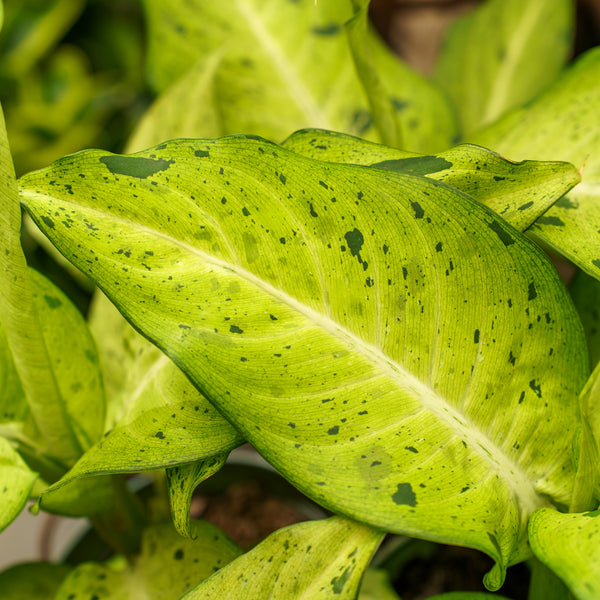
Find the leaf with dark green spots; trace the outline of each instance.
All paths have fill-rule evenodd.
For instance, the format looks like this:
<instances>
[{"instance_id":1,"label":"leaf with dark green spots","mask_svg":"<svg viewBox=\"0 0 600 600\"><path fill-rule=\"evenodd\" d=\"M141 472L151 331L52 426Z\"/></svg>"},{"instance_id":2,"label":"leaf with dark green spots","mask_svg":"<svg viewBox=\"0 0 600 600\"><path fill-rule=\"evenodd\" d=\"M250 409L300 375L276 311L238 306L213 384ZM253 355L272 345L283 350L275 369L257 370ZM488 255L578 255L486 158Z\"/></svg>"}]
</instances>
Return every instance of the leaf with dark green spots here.
<instances>
[{"instance_id":1,"label":"leaf with dark green spots","mask_svg":"<svg viewBox=\"0 0 600 600\"><path fill-rule=\"evenodd\" d=\"M535 512L530 519L529 528L530 542L534 554L566 583L573 595L579 600L596 600L600 595L600 511L564 514L550 508L544 508Z\"/></svg>"},{"instance_id":2,"label":"leaf with dark green spots","mask_svg":"<svg viewBox=\"0 0 600 600\"><path fill-rule=\"evenodd\" d=\"M435 155L428 156L416 155L338 133L316 130L305 130L294 133L282 144L288 149L308 157L323 161L362 164L417 176L424 176L442 182L468 194L491 208L522 232L538 219L560 198L581 180L576 169L568 163L527 161L515 163L481 147L468 144L463 144Z\"/></svg>"},{"instance_id":3,"label":"leaf with dark green spots","mask_svg":"<svg viewBox=\"0 0 600 600\"><path fill-rule=\"evenodd\" d=\"M471 13L461 18L450 31L436 68L435 80L444 87L455 104L464 134L470 135L480 127L493 122L510 109L523 105L534 98L555 80L569 57L574 33L574 4L572 0L488 0Z\"/></svg>"},{"instance_id":4,"label":"leaf with dark green spots","mask_svg":"<svg viewBox=\"0 0 600 600\"><path fill-rule=\"evenodd\" d=\"M341 600L355 600L363 572L382 539L384 534L362 524L340 517L332 517L326 520L301 523L278 530L257 546L222 569L184 596L181 600L220 600L225 597L232 600L255 600L259 598L276 598L280 600L323 600L333 598Z\"/></svg>"},{"instance_id":5,"label":"leaf with dark green spots","mask_svg":"<svg viewBox=\"0 0 600 600\"><path fill-rule=\"evenodd\" d=\"M0 573L0 586L3 600L22 600L26 599L45 600L54 600L55 594L61 583L70 571L70 567L66 565L39 562L41 563L27 563L16 565Z\"/></svg>"},{"instance_id":6,"label":"leaf with dark green spots","mask_svg":"<svg viewBox=\"0 0 600 600\"><path fill-rule=\"evenodd\" d=\"M6 439L0 436L0 531L6 528L19 514L25 506L37 477L36 473L32 472Z\"/></svg>"},{"instance_id":7,"label":"leaf with dark green spots","mask_svg":"<svg viewBox=\"0 0 600 600\"><path fill-rule=\"evenodd\" d=\"M177 140L135 155L173 161L169 168L145 179L109 174L100 158L109 154L94 150L68 157L21 180L22 203L60 251L101 286L125 317L169 356L228 421L297 488L326 507L377 528L481 549L498 562L485 581L492 588L500 587L506 566L528 556L526 525L530 513L550 502L569 505L576 474L571 458L572 442L580 424L577 396L587 376L588 362L582 326L560 278L541 250L479 202L435 180L382 169L312 160L260 139L236 136L212 141ZM42 218L67 215L70 224L48 228ZM169 448L167 431L156 429L156 443ZM77 176L85 168L85 182Z\"/></svg>"},{"instance_id":8,"label":"leaf with dark green spots","mask_svg":"<svg viewBox=\"0 0 600 600\"><path fill-rule=\"evenodd\" d=\"M192 538L190 515L190 508L192 495L197 485L221 469L227 459L228 453L215 455L205 460L173 467L166 470L171 510L175 528L182 536Z\"/></svg>"},{"instance_id":9,"label":"leaf with dark green spots","mask_svg":"<svg viewBox=\"0 0 600 600\"><path fill-rule=\"evenodd\" d=\"M514 159L566 160L581 168L582 182L549 209L529 230L529 234L571 261L596 279L600 278L600 155L597 151L600 141L600 126L597 116L600 111L600 48L595 48L582 55L551 87L525 108L514 111L484 131L472 136L472 141L486 146Z\"/></svg>"},{"instance_id":10,"label":"leaf with dark green spots","mask_svg":"<svg viewBox=\"0 0 600 600\"><path fill-rule=\"evenodd\" d=\"M54 600L143 600L168 600L177 599L241 554L239 548L213 524L196 520L192 525L194 540L182 538L169 523L150 526L144 531L140 555L131 566L124 562L110 561L106 564L84 563L74 568L61 585Z\"/></svg>"}]
</instances>

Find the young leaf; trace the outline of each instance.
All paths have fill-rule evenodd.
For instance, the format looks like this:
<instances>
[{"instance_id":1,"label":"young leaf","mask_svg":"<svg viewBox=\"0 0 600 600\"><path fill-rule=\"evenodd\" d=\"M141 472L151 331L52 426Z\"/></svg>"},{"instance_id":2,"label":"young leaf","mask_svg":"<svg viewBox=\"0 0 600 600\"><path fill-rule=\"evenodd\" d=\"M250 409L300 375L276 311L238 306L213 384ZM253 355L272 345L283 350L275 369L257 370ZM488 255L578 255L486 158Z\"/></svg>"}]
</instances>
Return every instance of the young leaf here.
<instances>
[{"instance_id":1,"label":"young leaf","mask_svg":"<svg viewBox=\"0 0 600 600\"><path fill-rule=\"evenodd\" d=\"M446 90L456 105L464 134L469 136L480 127L495 121L508 110L523 105L532 99L553 82L563 67L570 53L574 27L574 4L572 0L554 0L542 2L535 0L488 0L473 12L459 20L451 30L438 62L435 78Z\"/></svg>"},{"instance_id":2,"label":"young leaf","mask_svg":"<svg viewBox=\"0 0 600 600\"><path fill-rule=\"evenodd\" d=\"M31 471L6 439L0 437L0 532L4 529L17 517L24 507L28 499L38 474Z\"/></svg>"},{"instance_id":3,"label":"young leaf","mask_svg":"<svg viewBox=\"0 0 600 600\"><path fill-rule=\"evenodd\" d=\"M241 552L234 543L212 524L196 520L192 525L194 540L181 538L169 523L151 526L144 531L141 553L133 565L120 564L116 566L111 564L84 563L71 571L58 590L53 600L68 600L94 598L98 600L166 600L180 597L193 587L238 556Z\"/></svg>"},{"instance_id":4,"label":"young leaf","mask_svg":"<svg viewBox=\"0 0 600 600\"><path fill-rule=\"evenodd\" d=\"M295 133L284 142L283 147L311 158L332 162L355 163L431 178L449 185L469 195L493 209L514 227L522 231L526 229L562 196L581 180L576 169L569 163L524 161L517 163L504 159L494 152L472 145L464 144L432 156L422 156L405 152L343 134L318 130L304 130Z\"/></svg>"},{"instance_id":5,"label":"young leaf","mask_svg":"<svg viewBox=\"0 0 600 600\"><path fill-rule=\"evenodd\" d=\"M191 538L192 534L190 515L190 509L192 494L197 485L221 469L227 459L228 453L216 455L212 458L167 469L166 472L169 491L169 496L174 526L180 535Z\"/></svg>"},{"instance_id":6,"label":"young leaf","mask_svg":"<svg viewBox=\"0 0 600 600\"><path fill-rule=\"evenodd\" d=\"M56 591L71 569L67 565L44 563L26 563L14 566L0 573L0 588L3 600L21 600L25 599L46 600L54 600Z\"/></svg>"},{"instance_id":7,"label":"young leaf","mask_svg":"<svg viewBox=\"0 0 600 600\"><path fill-rule=\"evenodd\" d=\"M326 520L305 522L278 530L253 549L232 562L184 596L181 600L220 600L225 597L231 600L254 600L258 598L276 598L280 600L311 600L335 598L341 600L354 600L365 568L384 535L366 526L341 517L332 517Z\"/></svg>"},{"instance_id":8,"label":"young leaf","mask_svg":"<svg viewBox=\"0 0 600 600\"><path fill-rule=\"evenodd\" d=\"M529 530L531 547L536 556L563 580L578 600L596 600L600 595L600 570L598 566L600 559L600 511L564 514L550 508L544 508L535 512L530 519Z\"/></svg>"},{"instance_id":9,"label":"young leaf","mask_svg":"<svg viewBox=\"0 0 600 600\"><path fill-rule=\"evenodd\" d=\"M600 130L597 117L600 107L600 47L583 54L574 65L547 91L526 108L512 112L498 123L471 138L475 142L517 159L566 160L581 168L582 182L544 214L530 229L531 235L539 238L561 255L565 256L595 278L600 279L600 243L598 235L600 228L600 155L596 150L600 142Z\"/></svg>"},{"instance_id":10,"label":"young leaf","mask_svg":"<svg viewBox=\"0 0 600 600\"><path fill-rule=\"evenodd\" d=\"M527 556L526 523L531 512L549 501L568 505L575 475L569 451L579 420L577 397L587 374L587 356L582 328L561 280L543 252L481 204L436 181L381 169L313 161L259 139L238 136L212 141L179 140L130 157L94 151L73 155L22 179L22 199L28 211L61 252L92 277L133 324L162 348L230 422L293 484L321 504L379 528L482 549L499 563L486 582L495 589L501 584L505 566Z\"/></svg>"}]
</instances>

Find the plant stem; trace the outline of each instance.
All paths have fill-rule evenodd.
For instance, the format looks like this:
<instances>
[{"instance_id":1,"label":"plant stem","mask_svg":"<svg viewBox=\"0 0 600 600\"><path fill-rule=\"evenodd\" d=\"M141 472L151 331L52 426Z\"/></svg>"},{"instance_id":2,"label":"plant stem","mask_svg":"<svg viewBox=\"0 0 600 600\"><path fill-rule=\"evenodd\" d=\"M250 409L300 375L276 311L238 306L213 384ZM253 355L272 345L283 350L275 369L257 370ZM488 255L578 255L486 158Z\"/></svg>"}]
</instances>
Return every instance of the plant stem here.
<instances>
[{"instance_id":1,"label":"plant stem","mask_svg":"<svg viewBox=\"0 0 600 600\"><path fill-rule=\"evenodd\" d=\"M114 492L115 504L111 510L91 517L91 522L101 539L105 541L115 553L127 556L135 555L140 550L141 536L146 520L143 506L136 496L129 489L124 477L116 475L111 478Z\"/></svg>"}]
</instances>

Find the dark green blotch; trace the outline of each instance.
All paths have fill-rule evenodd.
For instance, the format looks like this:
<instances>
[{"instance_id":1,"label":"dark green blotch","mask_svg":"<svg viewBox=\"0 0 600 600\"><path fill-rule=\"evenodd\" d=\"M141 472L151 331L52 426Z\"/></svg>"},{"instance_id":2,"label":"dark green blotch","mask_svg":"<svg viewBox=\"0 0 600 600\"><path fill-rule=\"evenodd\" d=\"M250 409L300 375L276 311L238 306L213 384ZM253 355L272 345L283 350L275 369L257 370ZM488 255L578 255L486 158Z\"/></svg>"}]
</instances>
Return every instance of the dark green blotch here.
<instances>
[{"instance_id":1,"label":"dark green blotch","mask_svg":"<svg viewBox=\"0 0 600 600\"><path fill-rule=\"evenodd\" d=\"M243 207L242 212L244 216L249 216L250 214L249 210L245 207Z\"/></svg>"},{"instance_id":2,"label":"dark green blotch","mask_svg":"<svg viewBox=\"0 0 600 600\"><path fill-rule=\"evenodd\" d=\"M195 151L194 154L197 157L209 157L210 155L209 151L207 150L201 150L199 149Z\"/></svg>"},{"instance_id":3,"label":"dark green blotch","mask_svg":"<svg viewBox=\"0 0 600 600\"><path fill-rule=\"evenodd\" d=\"M287 180L286 176L280 173L279 178L281 182L281 183L285 185Z\"/></svg>"},{"instance_id":4,"label":"dark green blotch","mask_svg":"<svg viewBox=\"0 0 600 600\"><path fill-rule=\"evenodd\" d=\"M53 220L48 217L44 216L41 217L41 218L44 223L48 228L53 229L54 229L55 226Z\"/></svg>"},{"instance_id":5,"label":"dark green blotch","mask_svg":"<svg viewBox=\"0 0 600 600\"><path fill-rule=\"evenodd\" d=\"M536 384L536 380L534 379L528 383L530 387L538 397L539 398L543 397L542 396L541 386L540 384Z\"/></svg>"},{"instance_id":6,"label":"dark green blotch","mask_svg":"<svg viewBox=\"0 0 600 600\"><path fill-rule=\"evenodd\" d=\"M477 344L479 343L480 335L480 330L478 329L476 329L474 333L474 343Z\"/></svg>"},{"instance_id":7,"label":"dark green blotch","mask_svg":"<svg viewBox=\"0 0 600 600\"><path fill-rule=\"evenodd\" d=\"M327 431L328 435L337 435L339 432L339 426L334 426Z\"/></svg>"},{"instance_id":8,"label":"dark green blotch","mask_svg":"<svg viewBox=\"0 0 600 600\"><path fill-rule=\"evenodd\" d=\"M418 450L415 448L411 446L407 446L406 448L405 446L405 450L407 450L413 453L418 454Z\"/></svg>"},{"instance_id":9,"label":"dark green blotch","mask_svg":"<svg viewBox=\"0 0 600 600\"><path fill-rule=\"evenodd\" d=\"M415 218L418 219L422 219L424 216L424 211L420 204L417 202L413 202L412 201L411 206L415 213Z\"/></svg>"},{"instance_id":10,"label":"dark green blotch","mask_svg":"<svg viewBox=\"0 0 600 600\"><path fill-rule=\"evenodd\" d=\"M502 181L506 179L507 178L499 176L495 176L493 177L494 181Z\"/></svg>"},{"instance_id":11,"label":"dark green blotch","mask_svg":"<svg viewBox=\"0 0 600 600\"><path fill-rule=\"evenodd\" d=\"M230 331L231 333L242 334L243 332L243 330L237 326L235 325L231 325L230 327Z\"/></svg>"},{"instance_id":12,"label":"dark green blotch","mask_svg":"<svg viewBox=\"0 0 600 600\"><path fill-rule=\"evenodd\" d=\"M403 483L397 485L397 490L392 496L392 501L397 505L407 505L413 507L417 506L416 496L414 492L410 483Z\"/></svg>"},{"instance_id":13,"label":"dark green blotch","mask_svg":"<svg viewBox=\"0 0 600 600\"><path fill-rule=\"evenodd\" d=\"M175 551L174 555L174 559L177 560L182 560L184 556L184 552L183 549L179 549Z\"/></svg>"},{"instance_id":14,"label":"dark green blotch","mask_svg":"<svg viewBox=\"0 0 600 600\"><path fill-rule=\"evenodd\" d=\"M158 431L155 435L156 438L160 439L164 439L165 437L163 432L162 431Z\"/></svg>"},{"instance_id":15,"label":"dark green blotch","mask_svg":"<svg viewBox=\"0 0 600 600\"><path fill-rule=\"evenodd\" d=\"M110 172L114 174L119 174L143 179L153 175L158 172L168 169L174 160L156 159L134 156L110 155L99 158L100 162L104 163Z\"/></svg>"},{"instance_id":16,"label":"dark green blotch","mask_svg":"<svg viewBox=\"0 0 600 600\"><path fill-rule=\"evenodd\" d=\"M333 578L331 581L333 593L337 595L342 593L344 587L346 583L350 577L352 572L352 567L347 567L343 574L339 577Z\"/></svg>"},{"instance_id":17,"label":"dark green blotch","mask_svg":"<svg viewBox=\"0 0 600 600\"><path fill-rule=\"evenodd\" d=\"M517 210L521 211L525 210L529 208L534 205L533 201L530 201L526 203L517 208L519 209Z\"/></svg>"},{"instance_id":18,"label":"dark green blotch","mask_svg":"<svg viewBox=\"0 0 600 600\"><path fill-rule=\"evenodd\" d=\"M534 282L529 283L528 292L528 300L532 300L536 298L537 297L537 293Z\"/></svg>"},{"instance_id":19,"label":"dark green blotch","mask_svg":"<svg viewBox=\"0 0 600 600\"><path fill-rule=\"evenodd\" d=\"M391 100L392 104L394 108L397 112L400 112L409 106L410 103L408 101L395 97L394 96Z\"/></svg>"},{"instance_id":20,"label":"dark green blotch","mask_svg":"<svg viewBox=\"0 0 600 600\"><path fill-rule=\"evenodd\" d=\"M318 215L315 211L311 202L310 205L310 215L313 217L318 217Z\"/></svg>"},{"instance_id":21,"label":"dark green blotch","mask_svg":"<svg viewBox=\"0 0 600 600\"><path fill-rule=\"evenodd\" d=\"M443 248L442 242L438 242L438 243L435 248L436 252L440 252L444 249Z\"/></svg>"},{"instance_id":22,"label":"dark green blotch","mask_svg":"<svg viewBox=\"0 0 600 600\"><path fill-rule=\"evenodd\" d=\"M55 309L61 306L63 304L62 303L60 299L52 296L47 295L43 295L46 302L50 309Z\"/></svg>"},{"instance_id":23,"label":"dark green blotch","mask_svg":"<svg viewBox=\"0 0 600 600\"><path fill-rule=\"evenodd\" d=\"M361 259L360 254L364 241L363 234L356 228L351 231L346 232L344 236L347 242L352 255L358 258L359 263L362 263L362 257Z\"/></svg>"},{"instance_id":24,"label":"dark green blotch","mask_svg":"<svg viewBox=\"0 0 600 600\"><path fill-rule=\"evenodd\" d=\"M560 227L564 227L565 223L559 217L553 216L542 216L537 219L535 223L538 225L546 225Z\"/></svg>"},{"instance_id":25,"label":"dark green blotch","mask_svg":"<svg viewBox=\"0 0 600 600\"><path fill-rule=\"evenodd\" d=\"M439 172L450 168L454 165L442 157L434 156L423 156L421 157L413 157L398 159L387 160L372 164L371 166L375 167L399 172L411 175L422 176Z\"/></svg>"},{"instance_id":26,"label":"dark green blotch","mask_svg":"<svg viewBox=\"0 0 600 600\"><path fill-rule=\"evenodd\" d=\"M490 223L488 223L488 227L498 236L502 243L506 246L513 244L515 240L513 238L500 224L498 221L493 221Z\"/></svg>"},{"instance_id":27,"label":"dark green blotch","mask_svg":"<svg viewBox=\"0 0 600 600\"><path fill-rule=\"evenodd\" d=\"M316 26L312 28L312 32L317 35L325 36L329 36L336 35L341 31L341 26L337 23L331 23L326 25L320 26Z\"/></svg>"},{"instance_id":28,"label":"dark green blotch","mask_svg":"<svg viewBox=\"0 0 600 600\"><path fill-rule=\"evenodd\" d=\"M576 209L579 207L579 203L575 201L570 199L570 198L565 196L556 202L556 206L561 208L568 209Z\"/></svg>"}]
</instances>

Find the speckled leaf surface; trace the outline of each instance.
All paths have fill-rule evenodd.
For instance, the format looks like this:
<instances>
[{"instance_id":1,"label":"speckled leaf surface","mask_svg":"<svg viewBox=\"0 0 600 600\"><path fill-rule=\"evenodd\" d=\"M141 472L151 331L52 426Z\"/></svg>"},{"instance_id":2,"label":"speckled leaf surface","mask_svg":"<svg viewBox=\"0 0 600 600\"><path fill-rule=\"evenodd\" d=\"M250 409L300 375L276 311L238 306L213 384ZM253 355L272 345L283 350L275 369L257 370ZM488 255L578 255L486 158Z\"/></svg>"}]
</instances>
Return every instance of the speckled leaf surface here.
<instances>
[{"instance_id":1,"label":"speckled leaf surface","mask_svg":"<svg viewBox=\"0 0 600 600\"><path fill-rule=\"evenodd\" d=\"M547 508L536 511L531 518L529 527L531 547L536 556L565 582L577 600L596 600L600 594L600 511L564 514L552 509Z\"/></svg>"},{"instance_id":2,"label":"speckled leaf surface","mask_svg":"<svg viewBox=\"0 0 600 600\"><path fill-rule=\"evenodd\" d=\"M577 397L587 372L587 356L582 328L558 274L540 250L486 207L438 182L397 172L309 160L258 138L232 137L214 141L175 141L137 155L124 157L96 151L71 156L21 180L22 202L61 252L98 283L123 314L171 357L229 421L300 490L327 507L380 528L479 548L494 557L500 566L487 583L496 588L502 581L504 565L525 557L527 515L549 500L568 505L574 476L569 450L578 422Z\"/></svg>"},{"instance_id":3,"label":"speckled leaf surface","mask_svg":"<svg viewBox=\"0 0 600 600\"><path fill-rule=\"evenodd\" d=\"M228 453L223 453L204 460L175 467L168 468L166 472L171 510L175 529L183 536L192 538L193 534L191 526L190 511L192 495L197 485L221 469L228 457Z\"/></svg>"},{"instance_id":4,"label":"speckled leaf surface","mask_svg":"<svg viewBox=\"0 0 600 600\"><path fill-rule=\"evenodd\" d=\"M487 0L480 7L459 20L450 31L436 68L435 78L446 90L456 105L464 134L469 135L482 126L493 122L510 109L521 106L534 98L555 80L568 59L574 34L574 4L572 0Z\"/></svg>"},{"instance_id":5,"label":"speckled leaf surface","mask_svg":"<svg viewBox=\"0 0 600 600\"><path fill-rule=\"evenodd\" d=\"M34 483L37 477L36 473L32 472L6 439L0 436L0 531L6 528L18 515L24 507L28 499Z\"/></svg>"},{"instance_id":6,"label":"speckled leaf surface","mask_svg":"<svg viewBox=\"0 0 600 600\"><path fill-rule=\"evenodd\" d=\"M0 573L0 588L3 600L22 600L26 599L45 600L54 600L56 592L62 581L69 572L70 568L66 565L45 563L27 563L14 566Z\"/></svg>"},{"instance_id":7,"label":"speckled leaf surface","mask_svg":"<svg viewBox=\"0 0 600 600\"><path fill-rule=\"evenodd\" d=\"M526 108L514 111L495 125L472 137L471 141L491 148L514 159L567 160L582 170L582 182L549 210L531 227L530 232L559 253L565 256L595 278L600 279L600 201L600 155L597 150L600 143L600 127L598 117L600 109L600 47L587 52L546 92Z\"/></svg>"},{"instance_id":8,"label":"speckled leaf surface","mask_svg":"<svg viewBox=\"0 0 600 600\"><path fill-rule=\"evenodd\" d=\"M276 598L280 600L354 600L365 568L382 539L383 534L366 526L341 517L333 517L323 521L311 521L294 525L278 530L253 549L231 563L184 596L181 600L220 600L225 597L232 600L254 600L258 598Z\"/></svg>"},{"instance_id":9,"label":"speckled leaf surface","mask_svg":"<svg viewBox=\"0 0 600 600\"><path fill-rule=\"evenodd\" d=\"M311 158L333 162L363 164L408 174L431 178L456 188L490 207L513 226L521 231L525 230L576 184L581 180L575 166L562 162L510 161L487 149L466 143L434 155L422 155L412 154L343 134L320 130L304 130L295 133L286 140L283 146L290 150Z\"/></svg>"},{"instance_id":10,"label":"speckled leaf surface","mask_svg":"<svg viewBox=\"0 0 600 600\"><path fill-rule=\"evenodd\" d=\"M158 3L149 0L144 3L148 19L151 78L164 95L144 120L129 149L136 149L177 136L210 137L216 134L253 133L280 142L293 131L308 126L332 129L379 139L367 98L355 69L343 24L352 16L351 2L280 1L236 0L232 4L211 0L170 0ZM412 150L432 151L447 147L456 134L454 118L442 92L401 62L371 33L362 45L373 45L373 57L381 82L392 104L393 116L405 126L404 145ZM198 68L199 57L205 57L207 69Z\"/></svg>"},{"instance_id":11,"label":"speckled leaf surface","mask_svg":"<svg viewBox=\"0 0 600 600\"><path fill-rule=\"evenodd\" d=\"M141 552L134 564L128 567L126 562L111 564L85 563L75 568L64 581L56 594L54 600L132 600L177 600L189 590L237 557L242 551L214 525L201 521L195 521L192 526L196 540L184 539L175 532L170 523L150 526L144 531Z\"/></svg>"}]
</instances>

